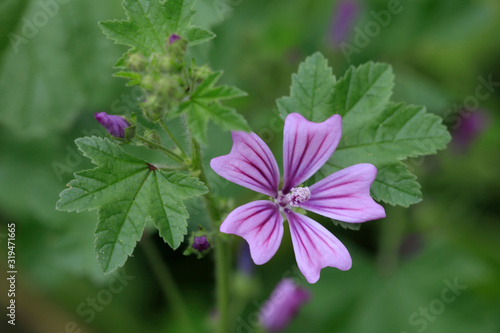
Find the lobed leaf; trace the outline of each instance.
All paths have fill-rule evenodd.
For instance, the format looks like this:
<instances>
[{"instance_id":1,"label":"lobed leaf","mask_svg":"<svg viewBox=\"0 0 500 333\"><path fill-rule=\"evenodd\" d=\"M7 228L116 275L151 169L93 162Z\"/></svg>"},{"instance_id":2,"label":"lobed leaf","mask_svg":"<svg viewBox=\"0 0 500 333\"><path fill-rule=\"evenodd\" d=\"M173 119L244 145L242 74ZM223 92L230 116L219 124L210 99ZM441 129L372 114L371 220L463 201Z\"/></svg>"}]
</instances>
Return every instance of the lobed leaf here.
<instances>
[{"instance_id":1,"label":"lobed leaf","mask_svg":"<svg viewBox=\"0 0 500 333\"><path fill-rule=\"evenodd\" d=\"M114 40L115 43L130 46L132 49L141 51L146 55L156 52L163 52L168 37L174 33L184 38L193 45L202 43L209 40L215 36L213 33L207 30L191 25L191 21L194 15L194 0L169 0L165 1L155 0L124 0L123 6L127 14L127 20L113 20L100 22L99 25L108 38Z\"/></svg>"},{"instance_id":2,"label":"lobed leaf","mask_svg":"<svg viewBox=\"0 0 500 333\"><path fill-rule=\"evenodd\" d=\"M290 113L299 113L308 119L315 122L321 122L327 119L331 114L333 103L333 98L335 87L335 78L332 73L332 69L328 65L327 60L319 53L315 53L300 64L298 73L292 75L292 85L290 91L290 97L283 97L277 100L278 108L283 119Z\"/></svg>"},{"instance_id":3,"label":"lobed leaf","mask_svg":"<svg viewBox=\"0 0 500 333\"><path fill-rule=\"evenodd\" d=\"M180 245L187 231L187 219L189 215L182 200L206 193L207 189L199 180L179 172L164 172L152 165L127 153L108 139L93 137L84 137L76 140L78 147L98 167L75 173L75 179L68 184L69 188L62 192L56 206L58 210L75 211L98 209L99 218L96 230L96 251L99 265L104 272L108 273L123 265L142 235L146 222L150 221L156 226L164 240L174 249Z\"/></svg>"},{"instance_id":4,"label":"lobed leaf","mask_svg":"<svg viewBox=\"0 0 500 333\"><path fill-rule=\"evenodd\" d=\"M233 130L250 131L250 127L242 115L238 114L234 109L224 106L220 102L223 100L244 96L247 94L238 88L227 86L214 86L222 74L222 72L217 72L211 74L197 87L188 100L180 105L176 113L177 115L182 112L186 112L188 116L188 125L192 134L198 142L207 144L207 131L208 121L211 120L224 130Z\"/></svg>"}]
</instances>

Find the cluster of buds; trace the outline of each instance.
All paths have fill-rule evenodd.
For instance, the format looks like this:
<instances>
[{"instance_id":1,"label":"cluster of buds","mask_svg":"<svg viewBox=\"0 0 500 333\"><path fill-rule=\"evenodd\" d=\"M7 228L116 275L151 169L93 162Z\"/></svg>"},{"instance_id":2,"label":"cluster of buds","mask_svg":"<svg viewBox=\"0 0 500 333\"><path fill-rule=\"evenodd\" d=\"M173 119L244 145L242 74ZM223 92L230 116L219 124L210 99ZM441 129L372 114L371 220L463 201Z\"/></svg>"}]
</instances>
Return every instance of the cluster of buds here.
<instances>
[{"instance_id":1,"label":"cluster of buds","mask_svg":"<svg viewBox=\"0 0 500 333\"><path fill-rule=\"evenodd\" d=\"M179 104L189 98L190 90L205 80L212 72L207 65L199 67L194 62L188 67L184 60L188 42L175 34L173 34L166 39L164 51L151 53L148 57L140 52L129 53L121 64L129 71L116 74L131 80L129 84L140 86L144 92L144 98L139 103L145 117L154 122L161 121L170 110L175 110ZM102 112L96 114L96 119L114 137L128 141L135 136L135 120L132 118L132 125L125 117L112 115ZM149 132L144 135L152 142L158 142L159 138L156 132Z\"/></svg>"},{"instance_id":2,"label":"cluster of buds","mask_svg":"<svg viewBox=\"0 0 500 333\"><path fill-rule=\"evenodd\" d=\"M183 69L185 66L184 60L187 44L185 40L174 34L167 39L164 52L156 52L151 54L147 57L139 52L129 54L125 62L125 67L135 74L133 84L137 84L144 89L146 97L140 104L146 118L152 121L158 121L162 119L168 111L177 107L186 96L188 84L187 79L183 73Z\"/></svg>"}]
</instances>

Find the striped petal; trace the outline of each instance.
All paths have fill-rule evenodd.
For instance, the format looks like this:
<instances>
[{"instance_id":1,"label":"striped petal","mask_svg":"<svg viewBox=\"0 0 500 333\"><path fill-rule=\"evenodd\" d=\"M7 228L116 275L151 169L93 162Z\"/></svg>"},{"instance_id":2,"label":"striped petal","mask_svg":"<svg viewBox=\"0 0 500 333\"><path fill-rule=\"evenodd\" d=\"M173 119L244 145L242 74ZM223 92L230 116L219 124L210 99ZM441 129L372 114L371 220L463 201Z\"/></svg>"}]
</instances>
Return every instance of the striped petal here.
<instances>
[{"instance_id":1,"label":"striped petal","mask_svg":"<svg viewBox=\"0 0 500 333\"><path fill-rule=\"evenodd\" d=\"M285 210L285 214L289 223L293 246L298 267L309 283L316 283L320 276L321 269L328 266L337 268L344 271L350 269L352 265L352 261L349 253L344 245L324 227L315 221L306 216L294 212L290 210Z\"/></svg>"},{"instance_id":2,"label":"striped petal","mask_svg":"<svg viewBox=\"0 0 500 333\"><path fill-rule=\"evenodd\" d=\"M330 218L346 222L357 223L383 218L386 216L384 208L375 202L370 195L370 187L376 177L377 171L376 167L370 164L357 164L338 171L309 187L311 196L309 200L301 204L301 208L305 209Z\"/></svg>"},{"instance_id":3,"label":"striped petal","mask_svg":"<svg viewBox=\"0 0 500 333\"><path fill-rule=\"evenodd\" d=\"M277 196L280 177L278 166L276 161L268 146L254 133L249 133L237 131L232 131L233 146L229 154L212 159L210 165L213 170L222 177L232 182L260 193L268 195L276 198Z\"/></svg>"},{"instance_id":4,"label":"striped petal","mask_svg":"<svg viewBox=\"0 0 500 333\"><path fill-rule=\"evenodd\" d=\"M243 237L249 244L251 256L255 264L260 265L265 263L271 259L277 251L280 245L283 234L283 218L277 206L269 200L259 200L240 206L230 213L221 225L220 231L224 233L233 234Z\"/></svg>"},{"instance_id":5,"label":"striped petal","mask_svg":"<svg viewBox=\"0 0 500 333\"><path fill-rule=\"evenodd\" d=\"M341 138L342 132L342 123L341 116L335 115L321 123L310 122L301 115L296 113L292 113L287 116L284 129L283 156L284 175L283 184L283 193L287 194L291 189L305 181L321 168L330 157L336 148Z\"/></svg>"}]
</instances>

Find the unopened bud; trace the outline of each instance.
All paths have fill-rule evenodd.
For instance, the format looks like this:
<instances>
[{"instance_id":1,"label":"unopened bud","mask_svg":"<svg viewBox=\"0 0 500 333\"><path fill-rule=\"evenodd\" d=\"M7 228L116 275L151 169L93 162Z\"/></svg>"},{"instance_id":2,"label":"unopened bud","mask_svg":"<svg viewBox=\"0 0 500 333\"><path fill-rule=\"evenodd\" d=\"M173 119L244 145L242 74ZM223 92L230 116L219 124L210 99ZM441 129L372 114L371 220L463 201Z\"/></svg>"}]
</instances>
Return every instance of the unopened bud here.
<instances>
[{"instance_id":1,"label":"unopened bud","mask_svg":"<svg viewBox=\"0 0 500 333\"><path fill-rule=\"evenodd\" d=\"M194 82L201 82L207 78L212 72L209 66L205 65L198 67L194 65L190 69L190 75Z\"/></svg>"},{"instance_id":2,"label":"unopened bud","mask_svg":"<svg viewBox=\"0 0 500 333\"><path fill-rule=\"evenodd\" d=\"M151 120L152 121L156 121L161 120L164 114L164 109L161 104L157 96L153 95L151 95L142 103L141 104L145 117Z\"/></svg>"},{"instance_id":3,"label":"unopened bud","mask_svg":"<svg viewBox=\"0 0 500 333\"><path fill-rule=\"evenodd\" d=\"M146 68L147 64L148 63L146 58L140 53L131 53L128 57L126 62L129 69L136 72L142 72Z\"/></svg>"},{"instance_id":4,"label":"unopened bud","mask_svg":"<svg viewBox=\"0 0 500 333\"><path fill-rule=\"evenodd\" d=\"M160 137L157 132L158 131L152 130L148 130L144 133L144 137L148 139L150 141L157 144L160 144ZM144 144L149 148L152 149L156 148L156 147L147 143Z\"/></svg>"},{"instance_id":5,"label":"unopened bud","mask_svg":"<svg viewBox=\"0 0 500 333\"><path fill-rule=\"evenodd\" d=\"M200 252L202 252L210 248L210 244L208 241L206 236L205 235L198 237L196 237L195 235L194 240L192 247L196 250Z\"/></svg>"},{"instance_id":6,"label":"unopened bud","mask_svg":"<svg viewBox=\"0 0 500 333\"><path fill-rule=\"evenodd\" d=\"M95 118L106 130L110 134L115 137L121 138L125 138L125 129L131 126L130 124L124 117L115 115L109 115L105 112L94 113Z\"/></svg>"},{"instance_id":7,"label":"unopened bud","mask_svg":"<svg viewBox=\"0 0 500 333\"><path fill-rule=\"evenodd\" d=\"M169 38L169 44L171 45L176 41L182 38L176 34L172 34Z\"/></svg>"}]
</instances>

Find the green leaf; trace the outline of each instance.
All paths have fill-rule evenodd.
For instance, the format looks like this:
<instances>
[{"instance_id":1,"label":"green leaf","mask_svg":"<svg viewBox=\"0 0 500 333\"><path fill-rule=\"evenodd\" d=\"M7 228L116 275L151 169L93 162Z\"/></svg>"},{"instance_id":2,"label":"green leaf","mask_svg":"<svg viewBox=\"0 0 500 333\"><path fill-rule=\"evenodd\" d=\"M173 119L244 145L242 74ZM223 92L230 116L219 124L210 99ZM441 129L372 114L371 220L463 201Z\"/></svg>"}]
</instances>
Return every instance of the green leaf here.
<instances>
[{"instance_id":1,"label":"green leaf","mask_svg":"<svg viewBox=\"0 0 500 333\"><path fill-rule=\"evenodd\" d=\"M174 33L184 38L194 45L207 41L215 36L213 33L198 27L189 25L195 13L193 9L194 4L194 0L169 0L165 1L155 0L124 0L123 6L126 11L128 20L115 20L100 22L100 26L107 37L113 40L118 44L127 45L148 55L154 52L163 52L168 37Z\"/></svg>"},{"instance_id":2,"label":"green leaf","mask_svg":"<svg viewBox=\"0 0 500 333\"><path fill-rule=\"evenodd\" d=\"M342 114L342 138L336 150L330 159L318 173L317 178L321 178L346 167L359 163L373 163L379 171L371 189L371 194L375 199L394 205L408 206L418 202L423 198L415 176L410 173L405 165L399 162L410 157L416 157L435 153L444 148L451 138L440 117L426 112L425 108L420 106L407 106L402 103L396 104L389 101L392 92L394 77L391 67L386 64L369 63L356 67L350 67L344 76L336 83L325 58L317 52L303 62L299 67L298 73L292 76L291 96L280 98L277 102L282 118L286 118L289 113L298 112L310 120L317 122L323 121L334 114Z\"/></svg>"},{"instance_id":3,"label":"green leaf","mask_svg":"<svg viewBox=\"0 0 500 333\"><path fill-rule=\"evenodd\" d=\"M292 75L292 84L290 92L290 97L283 97L277 100L278 108L283 119L290 113L299 113L310 120L316 122L321 122L325 120L330 116L333 105L333 97L335 82L335 78L332 74L332 70L328 65L327 60L319 53L315 53L304 61L299 67L298 73Z\"/></svg>"},{"instance_id":4,"label":"green leaf","mask_svg":"<svg viewBox=\"0 0 500 333\"><path fill-rule=\"evenodd\" d=\"M422 199L422 195L419 184L416 180L416 176L410 173L405 165L401 162L397 162L392 164L382 165L377 165L377 177L371 187L371 195L375 200L385 202L394 205L399 205L404 207L408 207L413 204L420 202ZM337 165L330 161L329 160L319 172L318 176L325 177L344 168L345 166Z\"/></svg>"},{"instance_id":5,"label":"green leaf","mask_svg":"<svg viewBox=\"0 0 500 333\"><path fill-rule=\"evenodd\" d=\"M344 118L342 139L331 161L337 164L351 165L361 161L381 165L412 157L437 153L437 149L443 149L450 140L450 136L440 117L426 112L425 108L421 106L407 106L403 104L388 103L384 108L376 111L362 113L360 112Z\"/></svg>"},{"instance_id":6,"label":"green leaf","mask_svg":"<svg viewBox=\"0 0 500 333\"><path fill-rule=\"evenodd\" d=\"M384 201L393 205L400 205L406 207L420 201L422 197L419 184L415 181L415 177L408 171L405 166L396 162L411 157L416 157L435 153L439 149L443 149L450 140L450 136L440 117L426 112L424 107L408 106L401 104L388 103L385 107L377 111L365 113L357 112L350 117L345 116L343 126L343 136L338 148L323 168L323 173L328 174L339 169L358 163L373 163L378 169L377 179L372 186L372 193L375 199Z\"/></svg>"},{"instance_id":7,"label":"green leaf","mask_svg":"<svg viewBox=\"0 0 500 333\"><path fill-rule=\"evenodd\" d=\"M394 77L391 66L384 64L369 62L358 67L350 67L342 79L341 78L335 86L334 98L334 112L343 116L360 113L365 115L382 107L389 101L392 92Z\"/></svg>"},{"instance_id":8,"label":"green leaf","mask_svg":"<svg viewBox=\"0 0 500 333\"><path fill-rule=\"evenodd\" d=\"M158 229L165 242L175 249L180 245L187 231L187 220L189 216L182 200L206 193L207 187L197 179L178 172L164 172L152 165L127 153L108 139L93 137L84 137L75 141L81 151L98 166L94 169L75 173L75 179L68 184L69 188L62 192L56 206L58 210L75 211L98 209L99 220L96 230L96 251L99 265L104 272L108 273L123 265L142 235L146 222L152 222Z\"/></svg>"},{"instance_id":9,"label":"green leaf","mask_svg":"<svg viewBox=\"0 0 500 333\"><path fill-rule=\"evenodd\" d=\"M332 219L332 223L333 222L335 226L339 226L346 230L350 230L359 231L361 227L361 223L349 223Z\"/></svg>"},{"instance_id":10,"label":"green leaf","mask_svg":"<svg viewBox=\"0 0 500 333\"><path fill-rule=\"evenodd\" d=\"M374 198L394 205L397 204L406 207L419 202L422 200L422 194L420 190L420 186L416 180L416 176L409 172L406 166L401 163L395 163L378 167L378 175L374 183L371 188L371 193Z\"/></svg>"},{"instance_id":11,"label":"green leaf","mask_svg":"<svg viewBox=\"0 0 500 333\"><path fill-rule=\"evenodd\" d=\"M196 27L192 27L192 28L188 30L185 36L188 41L189 41L189 45L193 46L196 45L201 44L208 41L216 36L214 33L208 30L202 28Z\"/></svg>"},{"instance_id":12,"label":"green leaf","mask_svg":"<svg viewBox=\"0 0 500 333\"><path fill-rule=\"evenodd\" d=\"M138 85L140 84L142 77L140 73L134 72L121 71L121 72L114 73L113 76L123 78L130 80L131 81L127 82L127 86Z\"/></svg>"},{"instance_id":13,"label":"green leaf","mask_svg":"<svg viewBox=\"0 0 500 333\"><path fill-rule=\"evenodd\" d=\"M183 112L187 112L188 118L188 125L193 136L198 142L207 144L207 129L208 121L211 120L224 130L235 130L250 131L250 127L244 118L233 109L222 105L219 101L244 96L247 94L238 88L227 86L214 86L222 74L222 72L217 72L209 75L196 89L191 95L189 100L181 104L175 115L177 115Z\"/></svg>"}]
</instances>

